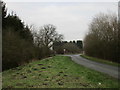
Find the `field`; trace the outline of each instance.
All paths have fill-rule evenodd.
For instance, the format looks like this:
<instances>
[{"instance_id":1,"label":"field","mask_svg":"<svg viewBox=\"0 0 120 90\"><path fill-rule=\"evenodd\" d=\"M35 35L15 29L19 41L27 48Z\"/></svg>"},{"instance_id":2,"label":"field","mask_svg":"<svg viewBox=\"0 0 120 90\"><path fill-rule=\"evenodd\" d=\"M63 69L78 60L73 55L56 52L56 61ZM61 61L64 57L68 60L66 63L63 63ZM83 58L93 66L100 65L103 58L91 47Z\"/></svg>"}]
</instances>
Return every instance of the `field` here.
<instances>
[{"instance_id":1,"label":"field","mask_svg":"<svg viewBox=\"0 0 120 90\"><path fill-rule=\"evenodd\" d=\"M30 63L16 68L5 71L2 73L3 77L3 88L120 88L120 86L118 86L118 80L113 78L109 76L93 70L87 68L79 65L73 62L70 57L64 56L53 56L55 57L48 58L46 59L33 61Z\"/></svg>"}]
</instances>

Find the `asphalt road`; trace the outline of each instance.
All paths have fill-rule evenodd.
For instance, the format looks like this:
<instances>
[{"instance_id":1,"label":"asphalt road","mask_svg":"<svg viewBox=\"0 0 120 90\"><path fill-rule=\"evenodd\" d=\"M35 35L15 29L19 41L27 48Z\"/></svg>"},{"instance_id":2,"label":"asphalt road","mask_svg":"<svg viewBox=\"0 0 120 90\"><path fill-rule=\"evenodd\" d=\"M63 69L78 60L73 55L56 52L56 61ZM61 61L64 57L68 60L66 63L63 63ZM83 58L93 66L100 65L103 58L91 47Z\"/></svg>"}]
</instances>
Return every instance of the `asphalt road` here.
<instances>
[{"instance_id":1,"label":"asphalt road","mask_svg":"<svg viewBox=\"0 0 120 90\"><path fill-rule=\"evenodd\" d=\"M93 69L100 72L107 74L118 79L120 79L120 77L118 73L120 73L119 69L120 71L120 66L119 68L114 66L104 64L97 62L92 61L84 58L79 55L64 55L66 56L70 56L74 62L78 63L78 64L82 65L91 69Z\"/></svg>"}]
</instances>

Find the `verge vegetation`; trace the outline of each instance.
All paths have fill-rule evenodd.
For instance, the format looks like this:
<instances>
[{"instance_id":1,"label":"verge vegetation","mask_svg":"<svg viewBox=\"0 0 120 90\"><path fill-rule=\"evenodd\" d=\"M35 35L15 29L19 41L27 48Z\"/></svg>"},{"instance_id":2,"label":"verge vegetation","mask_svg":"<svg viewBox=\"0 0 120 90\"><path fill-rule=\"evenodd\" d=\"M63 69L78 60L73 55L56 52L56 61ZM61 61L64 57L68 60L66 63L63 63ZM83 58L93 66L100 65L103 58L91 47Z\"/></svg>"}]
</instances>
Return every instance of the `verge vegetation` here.
<instances>
[{"instance_id":1,"label":"verge vegetation","mask_svg":"<svg viewBox=\"0 0 120 90\"><path fill-rule=\"evenodd\" d=\"M50 58L49 58L38 61L34 61L28 64L24 65L21 66L13 69L7 70L3 72L3 88L120 88L120 87L118 84L118 80L113 78L109 76L93 70L87 68L79 65L73 62L70 57L64 56L55 56Z\"/></svg>"},{"instance_id":2,"label":"verge vegetation","mask_svg":"<svg viewBox=\"0 0 120 90\"><path fill-rule=\"evenodd\" d=\"M120 68L120 64L118 63L117 63L110 61L106 60L93 57L85 55L80 55L81 57L94 61L99 62L105 64L116 66L119 66Z\"/></svg>"}]
</instances>

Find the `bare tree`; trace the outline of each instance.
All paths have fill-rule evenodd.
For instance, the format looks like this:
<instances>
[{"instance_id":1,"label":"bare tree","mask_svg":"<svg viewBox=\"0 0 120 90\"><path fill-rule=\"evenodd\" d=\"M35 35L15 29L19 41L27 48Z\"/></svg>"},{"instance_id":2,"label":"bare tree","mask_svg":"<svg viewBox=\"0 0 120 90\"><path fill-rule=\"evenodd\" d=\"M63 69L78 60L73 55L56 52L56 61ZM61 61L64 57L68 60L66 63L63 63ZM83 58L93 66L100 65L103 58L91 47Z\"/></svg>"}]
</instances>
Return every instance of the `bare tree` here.
<instances>
[{"instance_id":1,"label":"bare tree","mask_svg":"<svg viewBox=\"0 0 120 90\"><path fill-rule=\"evenodd\" d=\"M61 41L63 39L63 35L62 34L58 34L56 30L56 27L54 25L50 24L46 25L43 25L45 26L41 27L39 32L37 34L36 32L35 39L35 43L38 44L36 45L40 47L44 47L44 46L50 49L53 45L53 42L57 41Z\"/></svg>"},{"instance_id":2,"label":"bare tree","mask_svg":"<svg viewBox=\"0 0 120 90\"><path fill-rule=\"evenodd\" d=\"M84 40L84 48L87 55L88 53L88 55L97 57L106 59L113 60L113 61L117 60L118 50L117 52L118 40L118 26L117 15L113 14L105 14L101 13L99 14L95 17L93 19L89 27L89 31Z\"/></svg>"}]
</instances>

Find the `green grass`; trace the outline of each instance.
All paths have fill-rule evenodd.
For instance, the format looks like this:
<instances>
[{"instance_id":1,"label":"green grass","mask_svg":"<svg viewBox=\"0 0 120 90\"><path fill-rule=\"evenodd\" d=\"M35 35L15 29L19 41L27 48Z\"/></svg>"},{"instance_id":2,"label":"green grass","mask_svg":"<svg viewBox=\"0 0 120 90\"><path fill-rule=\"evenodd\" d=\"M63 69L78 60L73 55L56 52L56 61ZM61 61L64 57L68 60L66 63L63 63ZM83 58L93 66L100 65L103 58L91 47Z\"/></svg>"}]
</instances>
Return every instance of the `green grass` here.
<instances>
[{"instance_id":1,"label":"green grass","mask_svg":"<svg viewBox=\"0 0 120 90\"><path fill-rule=\"evenodd\" d=\"M79 55L82 57L93 61L100 62L101 63L110 65L115 66L119 66L120 68L120 64L118 63L117 63L110 61L97 58L88 56L86 55Z\"/></svg>"},{"instance_id":2,"label":"green grass","mask_svg":"<svg viewBox=\"0 0 120 90\"><path fill-rule=\"evenodd\" d=\"M3 88L120 88L120 86L118 86L118 80L109 76L84 67L77 64L72 61L70 57L64 56L56 56L51 58L38 61L34 61L26 65L21 66L14 69L12 69L5 71L2 73L3 77Z\"/></svg>"}]
</instances>

